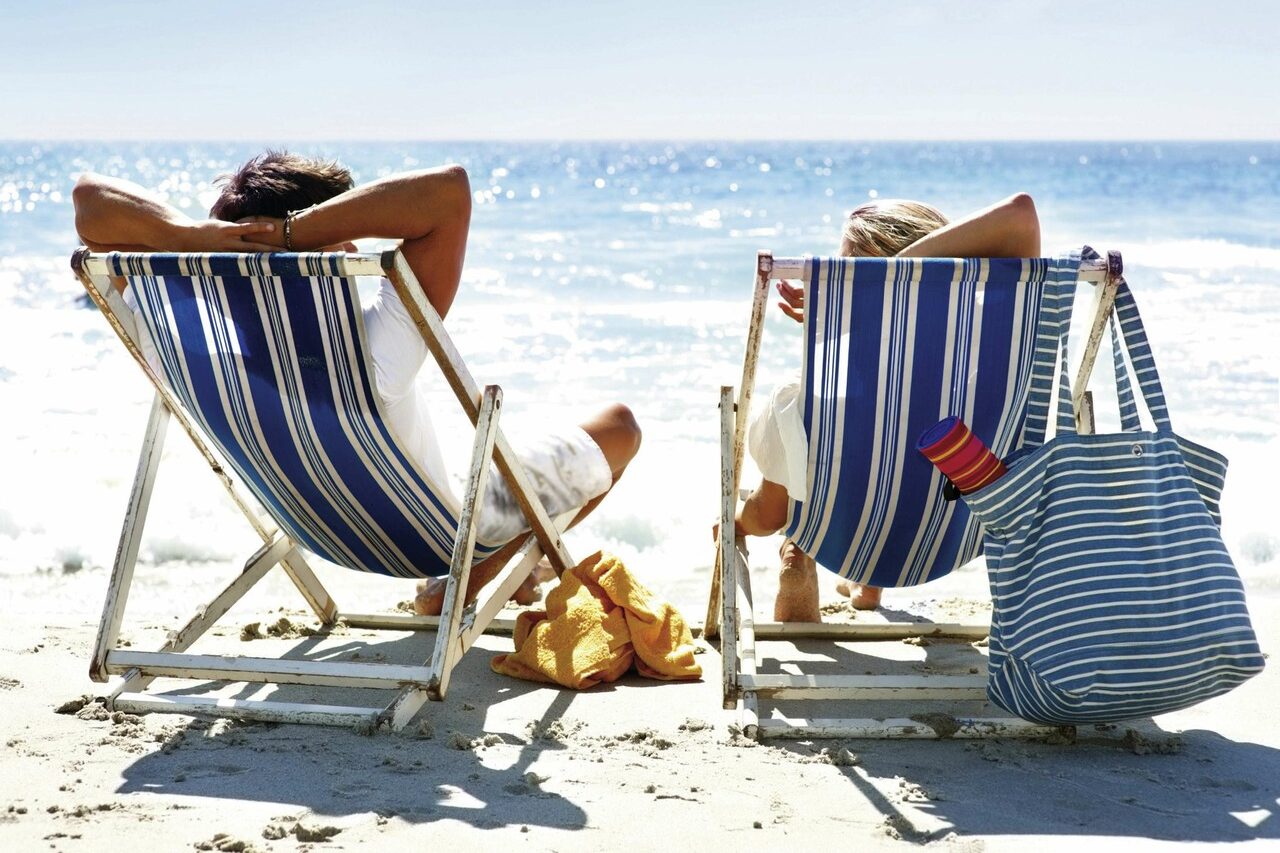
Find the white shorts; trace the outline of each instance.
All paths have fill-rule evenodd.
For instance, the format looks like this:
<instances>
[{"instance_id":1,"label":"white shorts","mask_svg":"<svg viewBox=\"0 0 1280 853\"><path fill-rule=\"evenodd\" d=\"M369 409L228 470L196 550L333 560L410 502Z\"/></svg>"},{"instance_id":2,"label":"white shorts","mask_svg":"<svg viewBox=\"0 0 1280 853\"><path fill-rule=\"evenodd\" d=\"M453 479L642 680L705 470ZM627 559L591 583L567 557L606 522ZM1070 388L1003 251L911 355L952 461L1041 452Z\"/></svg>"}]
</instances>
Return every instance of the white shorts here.
<instances>
[{"instance_id":1,"label":"white shorts","mask_svg":"<svg viewBox=\"0 0 1280 853\"><path fill-rule=\"evenodd\" d=\"M768 402L750 423L748 434L748 448L764 479L783 485L792 500L802 502L806 499L807 483L808 442L803 423L803 403L799 381L781 384L775 389Z\"/></svg>"},{"instance_id":2,"label":"white shorts","mask_svg":"<svg viewBox=\"0 0 1280 853\"><path fill-rule=\"evenodd\" d=\"M612 471L601 449L580 426L568 425L538 434L524 435L514 428L507 437L522 463L533 490L552 518L566 512L579 510L592 499L605 493L612 485ZM477 532L478 538L490 544L508 541L531 529L507 482L493 465L482 502Z\"/></svg>"},{"instance_id":3,"label":"white shorts","mask_svg":"<svg viewBox=\"0 0 1280 853\"><path fill-rule=\"evenodd\" d=\"M424 341L390 282L382 279L376 299L363 312L378 389L389 424L403 446L433 483L449 484L448 469L452 469L456 477L466 476L465 463L446 467L426 402L420 394L415 380L428 354ZM503 420L503 430L523 465L534 490L552 517L578 508L607 491L612 482L612 472L600 448L580 427L571 424L522 433L519 423ZM503 476L493 467L490 472L477 524L477 538L489 544L508 542L530 528ZM466 479L454 479L455 495L465 495Z\"/></svg>"}]
</instances>

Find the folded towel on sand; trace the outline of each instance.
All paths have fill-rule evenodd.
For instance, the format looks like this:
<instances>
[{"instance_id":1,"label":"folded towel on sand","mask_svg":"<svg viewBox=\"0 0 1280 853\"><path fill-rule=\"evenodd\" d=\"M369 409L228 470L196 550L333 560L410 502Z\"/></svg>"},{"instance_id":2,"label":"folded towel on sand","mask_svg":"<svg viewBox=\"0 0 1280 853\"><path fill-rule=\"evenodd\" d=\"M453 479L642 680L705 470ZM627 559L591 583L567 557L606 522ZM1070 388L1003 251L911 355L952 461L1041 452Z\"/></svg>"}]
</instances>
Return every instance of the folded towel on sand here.
<instances>
[{"instance_id":1,"label":"folded towel on sand","mask_svg":"<svg viewBox=\"0 0 1280 853\"><path fill-rule=\"evenodd\" d=\"M701 666L695 659L693 638L685 621L672 605L658 598L637 581L617 557L599 551L562 575L559 585L547 595L546 611L526 611L518 616L514 632L515 653L495 656L490 664L496 672L528 680L553 682L576 690L619 679L633 664L642 676L664 680L689 680L701 678Z\"/></svg>"}]
</instances>

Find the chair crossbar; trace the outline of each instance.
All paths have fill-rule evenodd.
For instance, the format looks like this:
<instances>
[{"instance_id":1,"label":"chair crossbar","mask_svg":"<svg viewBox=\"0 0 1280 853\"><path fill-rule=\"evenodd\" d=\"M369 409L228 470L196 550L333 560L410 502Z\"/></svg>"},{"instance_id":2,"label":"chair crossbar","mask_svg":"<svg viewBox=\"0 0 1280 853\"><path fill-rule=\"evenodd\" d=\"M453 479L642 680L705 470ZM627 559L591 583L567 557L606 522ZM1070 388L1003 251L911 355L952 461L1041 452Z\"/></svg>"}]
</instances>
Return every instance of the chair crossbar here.
<instances>
[{"instance_id":1,"label":"chair crossbar","mask_svg":"<svg viewBox=\"0 0 1280 853\"><path fill-rule=\"evenodd\" d=\"M860 739L965 739L999 737L1047 738L1061 731L1061 727L1045 726L1014 718L968 718L943 715L942 720L922 714L919 719L904 718L873 719L869 718L834 719L816 718L772 718L759 720L752 735L760 739L803 738Z\"/></svg>"},{"instance_id":2,"label":"chair crossbar","mask_svg":"<svg viewBox=\"0 0 1280 853\"><path fill-rule=\"evenodd\" d=\"M918 622L850 623L809 623L768 621L754 623L755 639L824 639L877 641L882 640L898 640L914 638L931 638L981 640L988 636L989 623L940 623Z\"/></svg>"},{"instance_id":3,"label":"chair crossbar","mask_svg":"<svg viewBox=\"0 0 1280 853\"><path fill-rule=\"evenodd\" d=\"M114 699L113 708L128 713L175 713L281 723L302 723L359 727L370 727L375 724L379 709L366 707L235 699L215 697L135 693L124 693Z\"/></svg>"},{"instance_id":4,"label":"chair crossbar","mask_svg":"<svg viewBox=\"0 0 1280 853\"><path fill-rule=\"evenodd\" d=\"M203 678L222 681L308 684L343 687L368 688L399 688L407 684L426 684L430 676L430 667L379 663L357 663L235 656L201 655L181 653L114 650L107 655L107 670L114 674L122 674L136 669L145 675L156 677Z\"/></svg>"},{"instance_id":5,"label":"chair crossbar","mask_svg":"<svg viewBox=\"0 0 1280 853\"><path fill-rule=\"evenodd\" d=\"M743 675L739 680L741 689L776 699L848 699L881 700L907 699L918 700L951 699L985 699L986 676L865 676Z\"/></svg>"},{"instance_id":6,"label":"chair crossbar","mask_svg":"<svg viewBox=\"0 0 1280 853\"><path fill-rule=\"evenodd\" d=\"M437 631L441 621L438 616L420 616L403 614L356 612L340 611L338 619L351 628L400 631ZM490 621L486 627L485 633L496 635L509 635L514 632L515 616L500 614Z\"/></svg>"}]
</instances>

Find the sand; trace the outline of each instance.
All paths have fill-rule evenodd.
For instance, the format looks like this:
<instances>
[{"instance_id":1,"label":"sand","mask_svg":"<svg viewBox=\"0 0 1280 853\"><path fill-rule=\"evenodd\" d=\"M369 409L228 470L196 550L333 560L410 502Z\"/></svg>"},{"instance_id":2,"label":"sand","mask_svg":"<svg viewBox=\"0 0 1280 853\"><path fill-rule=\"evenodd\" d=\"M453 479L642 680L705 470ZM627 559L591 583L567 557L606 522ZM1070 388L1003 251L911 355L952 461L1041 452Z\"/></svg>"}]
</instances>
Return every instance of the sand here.
<instances>
[{"instance_id":1,"label":"sand","mask_svg":"<svg viewBox=\"0 0 1280 853\"><path fill-rule=\"evenodd\" d=\"M860 850L931 848L954 851L1125 849L1228 842L1273 849L1280 841L1280 732L1274 721L1280 685L1276 666L1230 695L1154 720L1089 729L1049 744L1008 740L753 742L734 730L732 715L720 709L718 652L710 646L700 658L708 676L701 683L663 684L634 677L580 694L492 674L489 656L510 649L510 638L485 637L463 662L445 704L432 703L404 733L361 734L351 730L110 712L94 698L104 691L85 676L106 572L88 569L71 578L47 577L11 584L9 613L0 635L0 731L0 850L162 850L269 851L408 848L436 842L464 849L572 850L819 849L857 845ZM427 659L432 636L345 629L317 634L282 583L232 611L206 648L259 655L283 654L406 662ZM970 619L985 612L980 576L970 573L947 585L886 595L891 610ZM141 589L131 600L124 633L134 648L153 648L175 623L166 609L181 585L171 582ZM919 671L965 671L981 647L932 639L927 646L894 643L887 653ZM1280 595L1265 588L1251 591L1250 606L1266 650L1280 643ZM819 642L788 649L810 665L844 661ZM944 710L916 710L917 720L946 728ZM289 687L280 696L335 696ZM831 600L831 618L883 618L843 613ZM381 602L394 608L396 586ZM679 602L690 615L697 602Z\"/></svg>"}]
</instances>

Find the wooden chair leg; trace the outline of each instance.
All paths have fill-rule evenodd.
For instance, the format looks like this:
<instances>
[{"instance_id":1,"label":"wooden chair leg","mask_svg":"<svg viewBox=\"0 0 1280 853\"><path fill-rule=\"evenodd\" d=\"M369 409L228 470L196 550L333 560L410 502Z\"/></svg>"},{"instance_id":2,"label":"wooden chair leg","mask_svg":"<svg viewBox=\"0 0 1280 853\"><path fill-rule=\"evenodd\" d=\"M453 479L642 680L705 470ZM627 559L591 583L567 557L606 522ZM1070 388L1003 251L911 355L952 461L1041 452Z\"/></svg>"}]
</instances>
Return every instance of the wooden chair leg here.
<instances>
[{"instance_id":1,"label":"wooden chair leg","mask_svg":"<svg viewBox=\"0 0 1280 853\"><path fill-rule=\"evenodd\" d=\"M430 673L426 686L412 685L405 687L379 717L380 722L387 722L394 730L401 730L407 724L427 700L442 700L447 693L451 672L462 654L460 633L467 589L474 553L478 508L482 501L494 448L502 394L498 385L486 386L482 399L467 486L460 514L450 571L444 595L440 621L429 669Z\"/></svg>"},{"instance_id":2,"label":"wooden chair leg","mask_svg":"<svg viewBox=\"0 0 1280 853\"><path fill-rule=\"evenodd\" d=\"M721 648L724 708L732 708L738 696L738 660L737 637L738 622L737 601L737 581L734 519L736 506L736 481L732 442L734 425L733 387L721 387L720 409L721 421L721 490L720 521L718 544L721 581Z\"/></svg>"},{"instance_id":3,"label":"wooden chair leg","mask_svg":"<svg viewBox=\"0 0 1280 853\"><path fill-rule=\"evenodd\" d=\"M429 697L436 700L443 699L447 691L451 670L459 659L458 636L474 552L479 507L483 499L496 438L502 393L497 385L489 385L484 391L466 492L459 520L450 574L444 598L440 631L437 637L431 665L433 676L427 690Z\"/></svg>"},{"instance_id":4,"label":"wooden chair leg","mask_svg":"<svg viewBox=\"0 0 1280 853\"><path fill-rule=\"evenodd\" d=\"M171 411L157 393L153 400L109 584L90 666L90 679L104 683L109 677L105 667L107 653L116 643L121 625L160 460Z\"/></svg>"}]
</instances>

